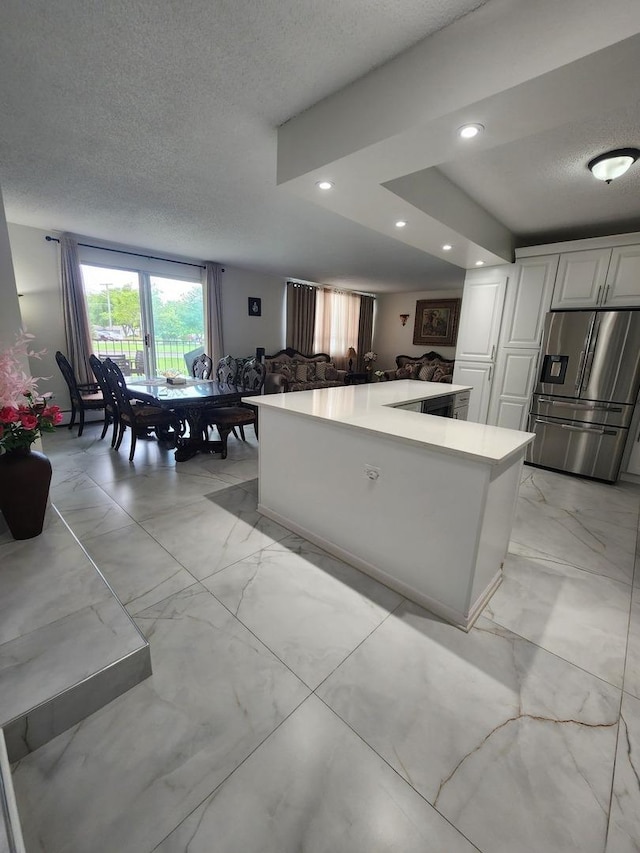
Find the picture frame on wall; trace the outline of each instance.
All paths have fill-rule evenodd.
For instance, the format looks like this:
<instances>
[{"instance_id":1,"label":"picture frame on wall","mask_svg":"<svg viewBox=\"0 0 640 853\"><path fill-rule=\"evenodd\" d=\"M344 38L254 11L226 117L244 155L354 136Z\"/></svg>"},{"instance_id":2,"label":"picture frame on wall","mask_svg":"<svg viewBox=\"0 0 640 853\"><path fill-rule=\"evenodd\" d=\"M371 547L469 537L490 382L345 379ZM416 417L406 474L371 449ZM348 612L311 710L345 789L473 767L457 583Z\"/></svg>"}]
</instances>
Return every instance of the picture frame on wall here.
<instances>
[{"instance_id":1,"label":"picture frame on wall","mask_svg":"<svg viewBox=\"0 0 640 853\"><path fill-rule=\"evenodd\" d=\"M248 312L249 316L261 316L261 298L249 297L248 300Z\"/></svg>"},{"instance_id":2,"label":"picture frame on wall","mask_svg":"<svg viewBox=\"0 0 640 853\"><path fill-rule=\"evenodd\" d=\"M456 344L461 303L461 299L420 300L416 301L416 309L413 341L413 345L438 345L452 348Z\"/></svg>"}]
</instances>

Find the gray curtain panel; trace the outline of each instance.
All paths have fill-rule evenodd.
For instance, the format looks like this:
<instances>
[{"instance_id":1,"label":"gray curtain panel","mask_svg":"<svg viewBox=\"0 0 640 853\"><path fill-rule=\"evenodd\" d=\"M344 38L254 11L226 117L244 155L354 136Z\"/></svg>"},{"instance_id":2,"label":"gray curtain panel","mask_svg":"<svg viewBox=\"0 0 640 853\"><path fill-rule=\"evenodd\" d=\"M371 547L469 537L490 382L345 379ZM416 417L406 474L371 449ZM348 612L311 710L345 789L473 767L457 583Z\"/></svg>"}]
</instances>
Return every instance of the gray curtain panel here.
<instances>
[{"instance_id":1,"label":"gray curtain panel","mask_svg":"<svg viewBox=\"0 0 640 853\"><path fill-rule=\"evenodd\" d=\"M61 277L63 313L67 350L66 354L79 383L95 382L95 378L89 362L89 357L92 351L90 330L77 244L76 239L65 233L60 239Z\"/></svg>"},{"instance_id":2,"label":"gray curtain panel","mask_svg":"<svg viewBox=\"0 0 640 853\"><path fill-rule=\"evenodd\" d=\"M205 331L208 353L212 359L215 366L225 354L223 335L222 290L222 265L207 260L203 274L203 279L205 298Z\"/></svg>"},{"instance_id":3,"label":"gray curtain panel","mask_svg":"<svg viewBox=\"0 0 640 853\"><path fill-rule=\"evenodd\" d=\"M304 354L311 354L313 350L314 333L316 310L316 288L311 286L287 281L286 300L287 319L286 324L286 346L291 347Z\"/></svg>"},{"instance_id":4,"label":"gray curtain panel","mask_svg":"<svg viewBox=\"0 0 640 853\"><path fill-rule=\"evenodd\" d=\"M375 299L371 296L363 295L361 297L359 323L357 351L358 361L358 371L364 371L364 362L363 357L365 353L371 350L372 346L373 316Z\"/></svg>"}]
</instances>

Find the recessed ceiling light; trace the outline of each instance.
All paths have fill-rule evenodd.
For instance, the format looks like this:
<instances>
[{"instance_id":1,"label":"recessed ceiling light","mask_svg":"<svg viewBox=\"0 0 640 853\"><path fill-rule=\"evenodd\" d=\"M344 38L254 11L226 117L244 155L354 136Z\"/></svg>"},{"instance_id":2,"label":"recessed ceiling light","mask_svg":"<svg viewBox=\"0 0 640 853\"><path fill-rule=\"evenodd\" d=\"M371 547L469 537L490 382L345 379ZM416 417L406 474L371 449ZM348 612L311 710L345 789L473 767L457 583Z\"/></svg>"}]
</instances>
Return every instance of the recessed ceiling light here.
<instances>
[{"instance_id":1,"label":"recessed ceiling light","mask_svg":"<svg viewBox=\"0 0 640 853\"><path fill-rule=\"evenodd\" d=\"M466 139L470 139L475 137L481 133L484 129L483 125L475 123L471 123L463 126L458 129L458 134L461 138Z\"/></svg>"},{"instance_id":2,"label":"recessed ceiling light","mask_svg":"<svg viewBox=\"0 0 640 853\"><path fill-rule=\"evenodd\" d=\"M316 184L317 187L322 190L329 190L333 188L334 186L333 182L324 180L322 181L318 181Z\"/></svg>"},{"instance_id":3,"label":"recessed ceiling light","mask_svg":"<svg viewBox=\"0 0 640 853\"><path fill-rule=\"evenodd\" d=\"M403 220L398 220L397 222L396 220L395 226L398 228L403 228L407 225L407 221Z\"/></svg>"},{"instance_id":4,"label":"recessed ceiling light","mask_svg":"<svg viewBox=\"0 0 640 853\"><path fill-rule=\"evenodd\" d=\"M485 262L481 260L477 260L475 265L477 266L481 266L484 265Z\"/></svg>"},{"instance_id":5,"label":"recessed ceiling light","mask_svg":"<svg viewBox=\"0 0 640 853\"><path fill-rule=\"evenodd\" d=\"M452 249L452 245L450 244L445 244L442 246L442 250L445 251L449 251Z\"/></svg>"}]
</instances>

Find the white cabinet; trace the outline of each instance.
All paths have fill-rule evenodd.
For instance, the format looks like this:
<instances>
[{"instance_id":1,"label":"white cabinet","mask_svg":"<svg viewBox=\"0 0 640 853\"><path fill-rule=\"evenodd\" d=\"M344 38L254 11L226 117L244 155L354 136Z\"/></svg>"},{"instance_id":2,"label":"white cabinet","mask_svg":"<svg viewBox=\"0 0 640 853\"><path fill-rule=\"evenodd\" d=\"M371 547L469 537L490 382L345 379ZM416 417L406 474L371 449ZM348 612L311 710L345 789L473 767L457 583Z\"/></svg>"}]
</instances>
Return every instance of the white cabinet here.
<instances>
[{"instance_id":1,"label":"white cabinet","mask_svg":"<svg viewBox=\"0 0 640 853\"><path fill-rule=\"evenodd\" d=\"M515 266L513 275L510 279L506 298L500 343L500 347L529 349L539 347L541 342L545 316L549 308L560 257L556 254L523 259Z\"/></svg>"},{"instance_id":2,"label":"white cabinet","mask_svg":"<svg viewBox=\"0 0 640 853\"><path fill-rule=\"evenodd\" d=\"M503 310L507 278L504 272L492 271L487 270L484 274L473 270L468 273L465 282L456 350L456 359L463 361L494 361Z\"/></svg>"},{"instance_id":3,"label":"white cabinet","mask_svg":"<svg viewBox=\"0 0 640 853\"><path fill-rule=\"evenodd\" d=\"M490 398L491 382L498 345L508 278L506 270L512 267L499 267L490 269L469 271L465 279L453 379L454 384L473 386L469 403L468 420L486 424Z\"/></svg>"},{"instance_id":4,"label":"white cabinet","mask_svg":"<svg viewBox=\"0 0 640 853\"><path fill-rule=\"evenodd\" d=\"M629 456L627 462L625 472L636 476L640 476L640 436L637 429L632 433L630 433L629 439L635 439Z\"/></svg>"},{"instance_id":5,"label":"white cabinet","mask_svg":"<svg viewBox=\"0 0 640 853\"><path fill-rule=\"evenodd\" d=\"M602 302L602 306L613 307L631 307L640 305L640 244L631 246L617 247L612 250Z\"/></svg>"},{"instance_id":6,"label":"white cabinet","mask_svg":"<svg viewBox=\"0 0 640 853\"><path fill-rule=\"evenodd\" d=\"M454 399L453 414L454 419L468 420L470 397L471 393L469 390L456 394Z\"/></svg>"},{"instance_id":7,"label":"white cabinet","mask_svg":"<svg viewBox=\"0 0 640 853\"><path fill-rule=\"evenodd\" d=\"M552 309L620 308L640 306L640 245L627 245L611 248L605 248L561 253L552 303Z\"/></svg>"},{"instance_id":8,"label":"white cabinet","mask_svg":"<svg viewBox=\"0 0 640 853\"><path fill-rule=\"evenodd\" d=\"M608 249L595 249L591 250L571 252L560 255L558 270L551 309L565 309L597 307L602 301L605 290L605 286L612 250Z\"/></svg>"},{"instance_id":9,"label":"white cabinet","mask_svg":"<svg viewBox=\"0 0 640 853\"><path fill-rule=\"evenodd\" d=\"M526 429L527 419L531 396L536 382L539 348L529 349L501 348L498 357L488 419L489 424L514 429Z\"/></svg>"},{"instance_id":10,"label":"white cabinet","mask_svg":"<svg viewBox=\"0 0 640 853\"><path fill-rule=\"evenodd\" d=\"M493 363L471 362L462 362L456 361L453 383L456 384L472 386L466 420L477 423L486 423L490 397L491 377L494 367Z\"/></svg>"}]
</instances>

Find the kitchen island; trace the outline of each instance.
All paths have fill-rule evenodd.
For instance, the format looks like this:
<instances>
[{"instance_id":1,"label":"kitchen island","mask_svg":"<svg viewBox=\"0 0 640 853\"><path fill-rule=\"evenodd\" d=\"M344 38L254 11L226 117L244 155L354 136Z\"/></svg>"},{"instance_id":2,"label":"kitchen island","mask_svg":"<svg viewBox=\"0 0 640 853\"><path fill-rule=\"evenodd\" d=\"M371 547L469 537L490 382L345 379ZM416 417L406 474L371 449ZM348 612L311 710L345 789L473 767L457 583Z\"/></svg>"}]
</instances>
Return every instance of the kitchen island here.
<instances>
[{"instance_id":1,"label":"kitchen island","mask_svg":"<svg viewBox=\"0 0 640 853\"><path fill-rule=\"evenodd\" d=\"M525 448L533 439L533 434L406 410L409 404L468 391L468 387L409 380L397 381L247 398L246 402L259 407L259 511L454 624L468 630L500 582L512 524Z\"/></svg>"}]
</instances>

